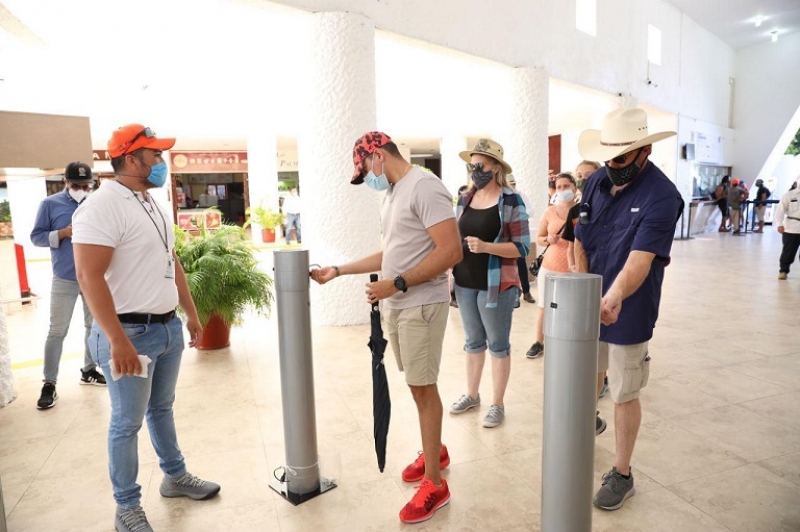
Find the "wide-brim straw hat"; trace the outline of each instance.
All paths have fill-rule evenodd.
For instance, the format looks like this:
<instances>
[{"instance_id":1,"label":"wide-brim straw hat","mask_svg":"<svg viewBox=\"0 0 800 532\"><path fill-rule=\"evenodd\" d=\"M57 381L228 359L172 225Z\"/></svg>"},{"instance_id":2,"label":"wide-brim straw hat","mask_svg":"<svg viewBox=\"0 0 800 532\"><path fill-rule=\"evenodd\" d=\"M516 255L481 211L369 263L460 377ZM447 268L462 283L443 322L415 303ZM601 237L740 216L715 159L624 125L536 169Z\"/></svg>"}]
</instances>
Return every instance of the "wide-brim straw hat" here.
<instances>
[{"instance_id":1,"label":"wide-brim straw hat","mask_svg":"<svg viewBox=\"0 0 800 532\"><path fill-rule=\"evenodd\" d=\"M604 119L602 130L590 129L583 132L580 136L578 142L578 151L583 158L588 160L607 161L653 143L676 135L675 131L667 131L649 134L647 122L647 116L644 110L637 108L621 108L607 114Z\"/></svg>"},{"instance_id":2,"label":"wide-brim straw hat","mask_svg":"<svg viewBox=\"0 0 800 532\"><path fill-rule=\"evenodd\" d=\"M472 150L463 151L459 153L460 158L470 164L472 155L479 154L489 157L500 163L507 175L512 172L512 168L504 159L504 150L500 144L490 139L479 139Z\"/></svg>"}]
</instances>

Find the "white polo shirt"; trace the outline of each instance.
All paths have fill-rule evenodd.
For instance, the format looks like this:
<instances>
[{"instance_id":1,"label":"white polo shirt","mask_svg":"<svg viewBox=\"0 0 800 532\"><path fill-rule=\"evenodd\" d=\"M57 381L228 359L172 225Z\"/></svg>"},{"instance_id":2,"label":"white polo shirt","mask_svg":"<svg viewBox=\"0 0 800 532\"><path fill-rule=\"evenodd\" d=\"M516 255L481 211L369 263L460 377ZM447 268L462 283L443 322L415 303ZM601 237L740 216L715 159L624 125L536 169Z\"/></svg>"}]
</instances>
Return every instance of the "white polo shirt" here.
<instances>
[{"instance_id":1,"label":"white polo shirt","mask_svg":"<svg viewBox=\"0 0 800 532\"><path fill-rule=\"evenodd\" d=\"M174 231L170 216L165 207L158 205L154 198L145 192L148 202L142 192L135 192L114 180L105 180L97 191L88 196L73 215L73 243L97 245L115 248L105 276L118 314L135 312L161 314L174 310L178 303L178 293L174 278L175 265L171 259L174 246Z\"/></svg>"}]
</instances>

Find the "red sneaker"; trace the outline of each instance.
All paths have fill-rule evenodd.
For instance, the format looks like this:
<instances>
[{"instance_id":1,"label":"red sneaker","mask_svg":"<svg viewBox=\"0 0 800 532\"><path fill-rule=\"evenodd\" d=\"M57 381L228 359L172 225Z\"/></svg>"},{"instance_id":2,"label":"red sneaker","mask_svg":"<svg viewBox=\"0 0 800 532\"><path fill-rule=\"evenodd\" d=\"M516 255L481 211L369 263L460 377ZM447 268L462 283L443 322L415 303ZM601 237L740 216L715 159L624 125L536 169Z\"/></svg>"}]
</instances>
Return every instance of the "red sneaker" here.
<instances>
[{"instance_id":1,"label":"red sneaker","mask_svg":"<svg viewBox=\"0 0 800 532\"><path fill-rule=\"evenodd\" d=\"M431 518L438 509L448 504L450 500L450 493L446 480L442 477L442 486L437 488L430 479L424 478L421 483L417 488L418 491L399 513L400 520L405 523L411 524L423 522Z\"/></svg>"},{"instance_id":2,"label":"red sneaker","mask_svg":"<svg viewBox=\"0 0 800 532\"><path fill-rule=\"evenodd\" d=\"M402 479L406 482L415 482L420 480L423 478L425 471L425 464L424 455L421 450L417 459L403 470L402 475ZM443 444L440 456L440 469L446 468L450 462L450 458L446 446Z\"/></svg>"}]
</instances>

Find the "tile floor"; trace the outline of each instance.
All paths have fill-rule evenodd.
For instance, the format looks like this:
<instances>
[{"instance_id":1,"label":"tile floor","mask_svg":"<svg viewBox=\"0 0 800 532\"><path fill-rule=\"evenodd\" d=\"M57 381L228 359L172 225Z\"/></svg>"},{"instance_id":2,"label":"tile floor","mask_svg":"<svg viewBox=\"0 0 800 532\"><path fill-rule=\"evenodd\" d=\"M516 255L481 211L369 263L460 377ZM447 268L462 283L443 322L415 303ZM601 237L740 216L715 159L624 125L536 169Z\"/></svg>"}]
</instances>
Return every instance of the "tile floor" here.
<instances>
[{"instance_id":1,"label":"tile floor","mask_svg":"<svg viewBox=\"0 0 800 532\"><path fill-rule=\"evenodd\" d=\"M253 318L233 333L232 348L215 352L186 351L175 407L180 442L192 472L223 484L221 496L206 502L161 498L157 490L161 475L144 427L140 440L140 479L144 508L157 531L382 531L395 529L501 531L539 530L540 518L543 360L527 360L523 355L530 343L535 306L524 303L514 316L512 376L506 399L507 422L493 430L481 428L484 408L456 417L445 413L444 436L453 461L446 473L453 496L451 503L423 525L402 526L396 514L414 490L399 479L401 470L420 448L415 409L400 374L389 364L393 411L386 473L380 474L374 462L366 326L314 329L317 420L322 473L337 477L341 487L296 508L274 495L267 485L284 456L276 321ZM776 281L780 238L772 229L763 235L710 234L674 244L674 260L667 272L661 316L652 345L651 383L643 392L644 418L633 461L638 494L617 512L593 511L593 531L800 531L800 343L797 332L800 303L800 265L788 281ZM40 354L46 332L47 294L37 305L9 316L18 399L0 412L0 469L10 532L112 531L114 506L107 474L106 432L109 410L104 388L78 386L80 323L76 318L65 351L57 407L47 411L36 411L41 375ZM464 360L460 319L454 310L446 338L440 385L445 405L464 391ZM614 431L613 424L597 441L594 472L597 482L613 461ZM47 292L47 263L30 264L40 292ZM603 415L612 417L613 406L606 398L599 403ZM487 364L483 392L490 397L490 370Z\"/></svg>"}]
</instances>

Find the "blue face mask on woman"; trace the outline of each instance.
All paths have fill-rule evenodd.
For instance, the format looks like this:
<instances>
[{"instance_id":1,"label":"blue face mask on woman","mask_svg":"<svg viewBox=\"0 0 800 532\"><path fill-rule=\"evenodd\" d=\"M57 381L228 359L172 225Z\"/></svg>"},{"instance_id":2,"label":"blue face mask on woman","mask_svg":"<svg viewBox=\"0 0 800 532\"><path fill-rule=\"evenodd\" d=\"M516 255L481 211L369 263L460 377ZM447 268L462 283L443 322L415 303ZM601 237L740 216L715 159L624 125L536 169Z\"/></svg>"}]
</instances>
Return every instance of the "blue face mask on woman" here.
<instances>
[{"instance_id":1,"label":"blue face mask on woman","mask_svg":"<svg viewBox=\"0 0 800 532\"><path fill-rule=\"evenodd\" d=\"M388 190L390 185L386 176L385 173L382 173L377 177L374 172L370 170L365 177L364 180L368 187L378 192ZM374 154L373 152L372 163L374 169Z\"/></svg>"},{"instance_id":2,"label":"blue face mask on woman","mask_svg":"<svg viewBox=\"0 0 800 532\"><path fill-rule=\"evenodd\" d=\"M168 172L166 163L162 161L162 162L155 165L150 168L150 174L146 180L157 187L161 187L165 184Z\"/></svg>"}]
</instances>

